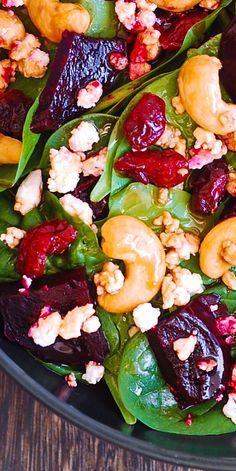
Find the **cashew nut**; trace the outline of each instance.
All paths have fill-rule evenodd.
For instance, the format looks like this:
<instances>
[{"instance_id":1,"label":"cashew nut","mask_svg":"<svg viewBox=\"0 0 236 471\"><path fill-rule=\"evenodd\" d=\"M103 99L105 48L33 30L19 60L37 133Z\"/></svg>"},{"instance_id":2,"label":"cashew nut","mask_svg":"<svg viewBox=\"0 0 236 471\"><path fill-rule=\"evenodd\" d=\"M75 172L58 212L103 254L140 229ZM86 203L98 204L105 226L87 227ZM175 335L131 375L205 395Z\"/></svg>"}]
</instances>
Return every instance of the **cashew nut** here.
<instances>
[{"instance_id":1,"label":"cashew nut","mask_svg":"<svg viewBox=\"0 0 236 471\"><path fill-rule=\"evenodd\" d=\"M2 134L0 134L0 165L7 164L17 164L19 161L21 156L22 150L22 142L14 138L6 136Z\"/></svg>"},{"instance_id":2,"label":"cashew nut","mask_svg":"<svg viewBox=\"0 0 236 471\"><path fill-rule=\"evenodd\" d=\"M62 3L58 0L25 0L25 4L28 10L29 15L32 21L39 31L42 36L45 37L51 41L56 43L60 42L63 31L67 30L78 33L84 33L88 29L90 22L90 16L87 10L81 4Z\"/></svg>"},{"instance_id":3,"label":"cashew nut","mask_svg":"<svg viewBox=\"0 0 236 471\"><path fill-rule=\"evenodd\" d=\"M106 293L98 296L98 304L106 310L113 313L124 313L132 310L140 304L148 302L154 297L159 290L164 277L166 268L165 263L165 254L161 242L152 230L139 220L129 216L123 215L110 218L102 227L102 249L107 256L113 258L123 260L125 265L125 279L123 287L115 294L110 294Z\"/></svg>"},{"instance_id":4,"label":"cashew nut","mask_svg":"<svg viewBox=\"0 0 236 471\"><path fill-rule=\"evenodd\" d=\"M200 0L152 0L152 3L154 3L161 9L173 12L182 12L188 10L192 8L199 3L200 3Z\"/></svg>"},{"instance_id":5,"label":"cashew nut","mask_svg":"<svg viewBox=\"0 0 236 471\"><path fill-rule=\"evenodd\" d=\"M236 105L224 102L222 99L219 80L219 71L222 66L218 58L205 55L200 55L188 59L181 68L178 79L179 91L181 101L186 111L197 124L201 127L216 134L223 135L236 131Z\"/></svg>"},{"instance_id":6,"label":"cashew nut","mask_svg":"<svg viewBox=\"0 0 236 471\"><path fill-rule=\"evenodd\" d=\"M235 266L235 255L231 249L236 243L236 216L223 221L215 226L205 237L200 247L200 267L204 274L205 274L211 278L216 279L223 276L228 271L231 266Z\"/></svg>"},{"instance_id":7,"label":"cashew nut","mask_svg":"<svg viewBox=\"0 0 236 471\"><path fill-rule=\"evenodd\" d=\"M18 40L23 40L25 36L25 29L23 24L19 18L12 12L4 10L0 10L0 47L7 49L11 49L13 43Z\"/></svg>"}]
</instances>

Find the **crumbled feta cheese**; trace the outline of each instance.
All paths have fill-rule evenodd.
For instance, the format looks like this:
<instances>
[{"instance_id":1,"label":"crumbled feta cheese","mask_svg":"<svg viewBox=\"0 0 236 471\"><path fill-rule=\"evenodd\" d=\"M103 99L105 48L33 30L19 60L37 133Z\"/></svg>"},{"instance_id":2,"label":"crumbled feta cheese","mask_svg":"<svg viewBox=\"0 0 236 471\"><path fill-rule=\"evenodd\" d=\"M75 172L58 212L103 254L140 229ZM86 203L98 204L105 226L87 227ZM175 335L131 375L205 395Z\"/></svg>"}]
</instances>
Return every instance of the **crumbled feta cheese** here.
<instances>
[{"instance_id":1,"label":"crumbled feta cheese","mask_svg":"<svg viewBox=\"0 0 236 471\"><path fill-rule=\"evenodd\" d=\"M39 345L42 347L46 347L52 345L55 341L59 333L61 322L61 317L58 312L54 312L44 317L39 317L38 321L30 327L28 332L28 336L32 338L35 344Z\"/></svg>"},{"instance_id":2,"label":"crumbled feta cheese","mask_svg":"<svg viewBox=\"0 0 236 471\"><path fill-rule=\"evenodd\" d=\"M140 10L140 11L136 16L136 20L140 23L142 27L147 28L151 28L156 22L156 16L154 12L146 9L142 10Z\"/></svg>"},{"instance_id":3,"label":"crumbled feta cheese","mask_svg":"<svg viewBox=\"0 0 236 471\"><path fill-rule=\"evenodd\" d=\"M65 380L67 383L69 387L73 388L77 387L77 383L75 374L72 371L69 375L65 376Z\"/></svg>"},{"instance_id":4,"label":"crumbled feta cheese","mask_svg":"<svg viewBox=\"0 0 236 471\"><path fill-rule=\"evenodd\" d=\"M86 373L82 375L82 379L86 381L90 384L96 384L103 378L105 370L104 368L105 367L100 364L93 361L90 361L86 366Z\"/></svg>"},{"instance_id":5,"label":"crumbled feta cheese","mask_svg":"<svg viewBox=\"0 0 236 471\"><path fill-rule=\"evenodd\" d=\"M141 44L145 45L147 54L147 61L150 61L156 59L159 55L161 51L160 39L161 33L157 30L152 27L148 27L144 32L139 33L137 37Z\"/></svg>"},{"instance_id":6,"label":"crumbled feta cheese","mask_svg":"<svg viewBox=\"0 0 236 471\"><path fill-rule=\"evenodd\" d=\"M188 269L177 267L164 277L162 285L163 309L168 309L175 305L178 306L182 306L186 304L190 301L191 296L202 293L204 289L203 283L200 275L195 273L191 273Z\"/></svg>"},{"instance_id":7,"label":"crumbled feta cheese","mask_svg":"<svg viewBox=\"0 0 236 471\"><path fill-rule=\"evenodd\" d=\"M236 424L236 393L229 393L228 396L228 400L226 404L224 405L223 410L223 414L228 418L235 424Z\"/></svg>"},{"instance_id":8,"label":"crumbled feta cheese","mask_svg":"<svg viewBox=\"0 0 236 471\"><path fill-rule=\"evenodd\" d=\"M151 70L151 66L150 64L146 62L138 63L130 62L129 65L129 77L132 81L146 74Z\"/></svg>"},{"instance_id":9,"label":"crumbled feta cheese","mask_svg":"<svg viewBox=\"0 0 236 471\"><path fill-rule=\"evenodd\" d=\"M60 202L65 210L66 211L73 217L79 219L90 226L92 225L93 212L88 203L84 202L70 194L66 194L66 195L59 199Z\"/></svg>"},{"instance_id":10,"label":"crumbled feta cheese","mask_svg":"<svg viewBox=\"0 0 236 471\"><path fill-rule=\"evenodd\" d=\"M47 67L50 61L49 56L49 54L45 52L38 48L36 48L24 59L19 60L17 63L18 70L27 78L40 78L44 77L45 74L47 70Z\"/></svg>"},{"instance_id":11,"label":"crumbled feta cheese","mask_svg":"<svg viewBox=\"0 0 236 471\"><path fill-rule=\"evenodd\" d=\"M114 52L109 55L109 61L112 66L114 69L119 70L124 70L128 65L128 58L122 54Z\"/></svg>"},{"instance_id":12,"label":"crumbled feta cheese","mask_svg":"<svg viewBox=\"0 0 236 471\"><path fill-rule=\"evenodd\" d=\"M201 3L200 1L199 6L205 9L214 10L218 8L220 4L220 0L201 0Z\"/></svg>"},{"instance_id":13,"label":"crumbled feta cheese","mask_svg":"<svg viewBox=\"0 0 236 471\"><path fill-rule=\"evenodd\" d=\"M24 4L24 0L1 0L1 2L3 6L3 7L8 8L23 6Z\"/></svg>"},{"instance_id":14,"label":"crumbled feta cheese","mask_svg":"<svg viewBox=\"0 0 236 471\"><path fill-rule=\"evenodd\" d=\"M146 0L136 0L136 4L138 9L143 10L148 10L155 11L157 7L157 5L156 4Z\"/></svg>"},{"instance_id":15,"label":"crumbled feta cheese","mask_svg":"<svg viewBox=\"0 0 236 471\"><path fill-rule=\"evenodd\" d=\"M193 352L197 343L197 331L193 331L191 335L185 338L180 338L174 341L173 344L173 349L176 353L180 361L186 361Z\"/></svg>"},{"instance_id":16,"label":"crumbled feta cheese","mask_svg":"<svg viewBox=\"0 0 236 471\"><path fill-rule=\"evenodd\" d=\"M25 275L23 275L21 280L22 284L22 285L25 289L29 289L31 285L33 280L31 279L33 278L28 277ZM42 309L41 312L42 314Z\"/></svg>"},{"instance_id":17,"label":"crumbled feta cheese","mask_svg":"<svg viewBox=\"0 0 236 471\"><path fill-rule=\"evenodd\" d=\"M0 61L0 92L4 92L7 88L10 82L14 81L17 66L15 62L14 62L9 59L5 59Z\"/></svg>"},{"instance_id":18,"label":"crumbled feta cheese","mask_svg":"<svg viewBox=\"0 0 236 471\"><path fill-rule=\"evenodd\" d=\"M136 3L134 2L126 2L123 0L117 0L115 4L115 11L117 15L120 22L124 25L126 29L131 30L135 24L136 20L135 14L136 12Z\"/></svg>"},{"instance_id":19,"label":"crumbled feta cheese","mask_svg":"<svg viewBox=\"0 0 236 471\"><path fill-rule=\"evenodd\" d=\"M10 58L16 61L21 61L19 60L25 59L30 55L33 50L40 47L40 43L37 37L32 34L30 34L26 33L25 38L22 40L16 40L13 45L10 52Z\"/></svg>"},{"instance_id":20,"label":"crumbled feta cheese","mask_svg":"<svg viewBox=\"0 0 236 471\"><path fill-rule=\"evenodd\" d=\"M180 96L179 95L174 97L173 97L172 101L172 105L175 110L175 113L178 114L183 114L185 111L185 109L181 100Z\"/></svg>"},{"instance_id":21,"label":"crumbled feta cheese","mask_svg":"<svg viewBox=\"0 0 236 471\"><path fill-rule=\"evenodd\" d=\"M145 303L138 305L133 311L133 315L134 321L136 325L141 331L141 332L145 332L157 325L159 316L160 316L160 309L156 308L155 308L150 304L152 303Z\"/></svg>"},{"instance_id":22,"label":"crumbled feta cheese","mask_svg":"<svg viewBox=\"0 0 236 471\"><path fill-rule=\"evenodd\" d=\"M112 262L106 262L103 266L102 271L94 275L94 282L97 288L97 295L102 295L106 293L113 294L117 294L124 284L124 276L118 265L117 265Z\"/></svg>"},{"instance_id":23,"label":"crumbled feta cheese","mask_svg":"<svg viewBox=\"0 0 236 471\"><path fill-rule=\"evenodd\" d=\"M226 189L231 196L236 197L236 170L233 170L229 172L228 177L226 188Z\"/></svg>"},{"instance_id":24,"label":"crumbled feta cheese","mask_svg":"<svg viewBox=\"0 0 236 471\"><path fill-rule=\"evenodd\" d=\"M87 176L92 175L96 177L100 176L103 173L105 166L107 158L107 147L105 147L99 151L98 154L94 155L87 159L83 162L83 172L84 176Z\"/></svg>"},{"instance_id":25,"label":"crumbled feta cheese","mask_svg":"<svg viewBox=\"0 0 236 471\"><path fill-rule=\"evenodd\" d=\"M87 333L91 333L95 332L99 329L101 325L100 321L98 317L93 315L94 316L92 316L84 322L83 327L82 325L82 330Z\"/></svg>"},{"instance_id":26,"label":"crumbled feta cheese","mask_svg":"<svg viewBox=\"0 0 236 471\"><path fill-rule=\"evenodd\" d=\"M51 192L66 193L75 189L79 180L79 175L82 171L82 162L83 154L81 157L81 154L72 152L63 146L58 150L54 149L50 149L50 160L51 168L49 172L48 187Z\"/></svg>"},{"instance_id":27,"label":"crumbled feta cheese","mask_svg":"<svg viewBox=\"0 0 236 471\"><path fill-rule=\"evenodd\" d=\"M78 338L81 334L81 330L83 325L85 321L93 315L95 311L92 304L87 304L80 307L76 306L73 310L69 311L63 319L61 323L59 331L59 335L66 340L73 338Z\"/></svg>"},{"instance_id":28,"label":"crumbled feta cheese","mask_svg":"<svg viewBox=\"0 0 236 471\"><path fill-rule=\"evenodd\" d=\"M91 81L86 87L79 90L77 97L77 105L78 107L82 107L86 109L89 109L95 106L101 97L103 93L103 87L101 83L97 80L95 81Z\"/></svg>"},{"instance_id":29,"label":"crumbled feta cheese","mask_svg":"<svg viewBox=\"0 0 236 471\"><path fill-rule=\"evenodd\" d=\"M2 233L0 237L0 239L1 241L6 243L11 249L13 249L18 246L20 242L24 237L26 233L25 231L16 227L8 227L6 231L6 233Z\"/></svg>"},{"instance_id":30,"label":"crumbled feta cheese","mask_svg":"<svg viewBox=\"0 0 236 471\"><path fill-rule=\"evenodd\" d=\"M234 273L229 270L227 271L226 271L222 277L222 280L225 285L230 289L236 291L236 277Z\"/></svg>"},{"instance_id":31,"label":"crumbled feta cheese","mask_svg":"<svg viewBox=\"0 0 236 471\"><path fill-rule=\"evenodd\" d=\"M71 133L71 136L69 140L69 145L70 149L74 152L86 152L92 150L92 148L94 144L99 142L100 138L97 128L90 122L86 121L82 121L77 128L73 129Z\"/></svg>"},{"instance_id":32,"label":"crumbled feta cheese","mask_svg":"<svg viewBox=\"0 0 236 471\"><path fill-rule=\"evenodd\" d=\"M202 370L202 371L211 372L217 365L217 361L211 358L206 358L208 359L200 360L197 363L198 368Z\"/></svg>"},{"instance_id":33,"label":"crumbled feta cheese","mask_svg":"<svg viewBox=\"0 0 236 471\"><path fill-rule=\"evenodd\" d=\"M42 173L40 169L31 172L23 181L20 185L16 193L14 209L15 211L19 211L22 215L24 215L39 205L41 201L42 192L43 188Z\"/></svg>"}]
</instances>

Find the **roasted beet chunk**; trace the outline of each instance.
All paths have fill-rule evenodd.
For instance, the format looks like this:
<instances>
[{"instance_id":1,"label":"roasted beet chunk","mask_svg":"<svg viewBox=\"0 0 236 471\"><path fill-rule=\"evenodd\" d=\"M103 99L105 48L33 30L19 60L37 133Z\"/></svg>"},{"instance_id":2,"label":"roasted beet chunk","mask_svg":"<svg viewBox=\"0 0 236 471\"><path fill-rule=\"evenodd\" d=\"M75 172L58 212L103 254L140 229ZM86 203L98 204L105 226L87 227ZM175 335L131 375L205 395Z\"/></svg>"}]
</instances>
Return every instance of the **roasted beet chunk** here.
<instances>
[{"instance_id":1,"label":"roasted beet chunk","mask_svg":"<svg viewBox=\"0 0 236 471\"><path fill-rule=\"evenodd\" d=\"M124 133L126 138L132 147L137 150L141 150L155 143L162 135L165 129L166 122L165 113L165 102L159 97L151 93L145 93L139 101L133 108L124 124Z\"/></svg>"},{"instance_id":2,"label":"roasted beet chunk","mask_svg":"<svg viewBox=\"0 0 236 471\"><path fill-rule=\"evenodd\" d=\"M32 100L25 95L21 91L17 90L10 90L5 93L0 94L0 133L7 135L20 140L22 139L22 133L25 120L27 113L33 102Z\"/></svg>"},{"instance_id":3,"label":"roasted beet chunk","mask_svg":"<svg viewBox=\"0 0 236 471\"><path fill-rule=\"evenodd\" d=\"M44 348L36 345L28 335L28 330L37 320L43 307L48 305L54 311L59 311L63 316L70 310L77 306L79 307L93 302L89 289L86 273L84 267L80 267L71 271L61 273L34 281L29 291L24 294L17 291L20 287L19 283L0 284L0 315L3 320L5 336L11 341L16 342L29 350L36 356L45 361L74 366L79 366L88 361L93 360L97 362L103 362L106 355L109 349L105 338L101 329L92 334L82 333L78 339L65 340L59 337L53 345Z\"/></svg>"},{"instance_id":4,"label":"roasted beet chunk","mask_svg":"<svg viewBox=\"0 0 236 471\"><path fill-rule=\"evenodd\" d=\"M220 158L222 159L216 160L205 166L200 170L194 170L191 175L189 184L192 189L191 208L193 211L201 214L210 214L216 211L225 195L226 191L228 168L225 158Z\"/></svg>"},{"instance_id":5,"label":"roasted beet chunk","mask_svg":"<svg viewBox=\"0 0 236 471\"><path fill-rule=\"evenodd\" d=\"M100 177L99 177L90 176L86 177L82 180L80 180L76 188L73 193L74 196L89 204L93 212L93 220L96 221L103 218L107 217L109 209L108 206L108 198L104 198L100 201L96 203L91 201L90 199L90 195L93 189Z\"/></svg>"},{"instance_id":6,"label":"roasted beet chunk","mask_svg":"<svg viewBox=\"0 0 236 471\"><path fill-rule=\"evenodd\" d=\"M84 113L84 108L77 106L77 96L80 89L85 88L89 82L97 80L102 84L104 93L108 92L109 89L118 75L119 71L113 68L109 60L110 53L115 52L126 54L126 48L124 40L111 40L90 38L76 33L64 31L56 56L51 68L51 72L46 86L40 98L39 107L33 119L31 130L37 133L56 130L62 124L66 121Z\"/></svg>"},{"instance_id":7,"label":"roasted beet chunk","mask_svg":"<svg viewBox=\"0 0 236 471\"><path fill-rule=\"evenodd\" d=\"M43 276L46 259L47 255L64 253L75 239L78 232L75 228L64 220L54 219L56 220L47 221L35 227L28 232L21 243L18 253L17 260L17 271L23 275L33 278Z\"/></svg>"},{"instance_id":8,"label":"roasted beet chunk","mask_svg":"<svg viewBox=\"0 0 236 471\"><path fill-rule=\"evenodd\" d=\"M227 29L222 33L222 37L219 50L219 57L223 66L220 72L220 77L224 86L234 101L236 103L236 16Z\"/></svg>"},{"instance_id":9,"label":"roasted beet chunk","mask_svg":"<svg viewBox=\"0 0 236 471\"><path fill-rule=\"evenodd\" d=\"M156 327L147 332L148 338L164 377L171 386L173 393L181 408L185 408L189 406L194 405L215 397L222 389L225 383L228 379L230 360L230 353L229 348L221 337L216 325L215 316L228 314L226 306L219 302L219 297L213 294L199 296L192 300L189 304L182 308L177 310L170 316L161 320Z\"/></svg>"}]
</instances>

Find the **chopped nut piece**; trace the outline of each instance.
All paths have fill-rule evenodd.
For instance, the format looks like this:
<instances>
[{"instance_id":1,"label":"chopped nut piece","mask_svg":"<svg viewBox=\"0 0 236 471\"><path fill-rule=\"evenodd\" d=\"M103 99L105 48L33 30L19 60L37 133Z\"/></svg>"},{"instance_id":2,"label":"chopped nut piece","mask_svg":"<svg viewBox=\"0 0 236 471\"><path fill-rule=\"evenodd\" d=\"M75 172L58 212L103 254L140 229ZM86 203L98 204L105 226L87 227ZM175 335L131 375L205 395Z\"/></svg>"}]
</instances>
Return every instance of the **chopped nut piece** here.
<instances>
[{"instance_id":1,"label":"chopped nut piece","mask_svg":"<svg viewBox=\"0 0 236 471\"><path fill-rule=\"evenodd\" d=\"M133 325L135 326L131 326L128 331L128 334L131 339L135 334L136 336L136 333L140 332L140 330L137 326Z\"/></svg>"},{"instance_id":2,"label":"chopped nut piece","mask_svg":"<svg viewBox=\"0 0 236 471\"><path fill-rule=\"evenodd\" d=\"M66 212L68 212L73 218L78 219L82 221L86 224L90 226L92 226L93 216L93 212L88 203L85 202L77 198L70 194L67 194L62 197L59 200Z\"/></svg>"},{"instance_id":3,"label":"chopped nut piece","mask_svg":"<svg viewBox=\"0 0 236 471\"><path fill-rule=\"evenodd\" d=\"M163 309L169 309L174 305L178 306L182 306L188 303L192 295L202 293L204 289L200 274L192 273L187 269L179 267L177 267L171 271L171 273L167 274L164 278L162 286Z\"/></svg>"},{"instance_id":4,"label":"chopped nut piece","mask_svg":"<svg viewBox=\"0 0 236 471\"><path fill-rule=\"evenodd\" d=\"M230 150L236 152L236 131L229 133L223 136L222 137L229 151Z\"/></svg>"},{"instance_id":5,"label":"chopped nut piece","mask_svg":"<svg viewBox=\"0 0 236 471\"><path fill-rule=\"evenodd\" d=\"M67 383L69 387L73 388L77 387L77 383L75 375L72 371L69 375L65 376L65 380Z\"/></svg>"},{"instance_id":6,"label":"chopped nut piece","mask_svg":"<svg viewBox=\"0 0 236 471\"><path fill-rule=\"evenodd\" d=\"M229 240L225 240L222 244L222 246L221 255L226 262L234 266L236 266L236 244L232 242Z\"/></svg>"},{"instance_id":7,"label":"chopped nut piece","mask_svg":"<svg viewBox=\"0 0 236 471\"><path fill-rule=\"evenodd\" d=\"M180 96L176 96L174 97L173 97L172 101L172 105L175 110L176 114L181 114L185 112L185 109L181 101Z\"/></svg>"},{"instance_id":8,"label":"chopped nut piece","mask_svg":"<svg viewBox=\"0 0 236 471\"><path fill-rule=\"evenodd\" d=\"M147 61L155 60L159 55L161 51L161 48L159 40L161 35L161 33L157 30L152 27L150 27L143 32L139 33L137 37L141 44L145 45L146 46L147 56Z\"/></svg>"},{"instance_id":9,"label":"chopped nut piece","mask_svg":"<svg viewBox=\"0 0 236 471\"><path fill-rule=\"evenodd\" d=\"M169 199L169 190L166 188L159 188L158 193L158 203L162 205L166 205L168 203Z\"/></svg>"},{"instance_id":10,"label":"chopped nut piece","mask_svg":"<svg viewBox=\"0 0 236 471\"><path fill-rule=\"evenodd\" d=\"M87 176L92 175L96 177L100 176L103 173L105 166L107 158L107 147L105 147L99 151L98 154L94 155L87 159L83 161L83 172L84 176Z\"/></svg>"},{"instance_id":11,"label":"chopped nut piece","mask_svg":"<svg viewBox=\"0 0 236 471\"><path fill-rule=\"evenodd\" d=\"M201 2L199 4L200 7L211 10L214 10L218 8L220 4L220 0L201 0Z\"/></svg>"},{"instance_id":12,"label":"chopped nut piece","mask_svg":"<svg viewBox=\"0 0 236 471\"><path fill-rule=\"evenodd\" d=\"M112 262L106 262L103 266L102 271L94 275L94 282L97 288L97 294L102 295L106 293L112 294L116 294L123 287L124 283L124 276L118 265L117 265Z\"/></svg>"},{"instance_id":13,"label":"chopped nut piece","mask_svg":"<svg viewBox=\"0 0 236 471\"><path fill-rule=\"evenodd\" d=\"M13 249L19 245L21 241L24 237L26 233L25 231L16 227L8 227L6 231L6 233L2 233L0 237L0 239L1 241L6 243L11 249Z\"/></svg>"},{"instance_id":14,"label":"chopped nut piece","mask_svg":"<svg viewBox=\"0 0 236 471\"><path fill-rule=\"evenodd\" d=\"M222 280L223 282L229 289L234 290L236 291L236 277L234 273L229 270L222 276Z\"/></svg>"},{"instance_id":15,"label":"chopped nut piece","mask_svg":"<svg viewBox=\"0 0 236 471\"><path fill-rule=\"evenodd\" d=\"M14 210L19 212L23 215L27 214L30 211L35 208L40 204L42 195L43 185L42 174L41 170L38 169L31 172L22 182L18 188L15 198Z\"/></svg>"}]
</instances>

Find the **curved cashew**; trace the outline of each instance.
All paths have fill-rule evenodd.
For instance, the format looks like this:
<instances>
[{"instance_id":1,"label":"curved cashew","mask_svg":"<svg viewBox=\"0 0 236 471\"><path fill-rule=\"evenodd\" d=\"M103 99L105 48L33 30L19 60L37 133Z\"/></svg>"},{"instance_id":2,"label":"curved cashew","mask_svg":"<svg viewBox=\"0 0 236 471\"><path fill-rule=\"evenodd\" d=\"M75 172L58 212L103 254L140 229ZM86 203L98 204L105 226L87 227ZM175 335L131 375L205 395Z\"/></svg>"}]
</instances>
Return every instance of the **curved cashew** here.
<instances>
[{"instance_id":1,"label":"curved cashew","mask_svg":"<svg viewBox=\"0 0 236 471\"><path fill-rule=\"evenodd\" d=\"M7 164L17 164L19 161L21 156L22 150L22 146L23 148L22 142L14 138L6 136L0 133L0 165Z\"/></svg>"},{"instance_id":2,"label":"curved cashew","mask_svg":"<svg viewBox=\"0 0 236 471\"><path fill-rule=\"evenodd\" d=\"M148 302L154 297L159 290L164 277L166 268L165 263L165 255L163 247L159 239L152 230L139 220L129 216L121 215L109 219L102 227L102 248L105 254L109 257L123 260L125 264L125 279L123 287L115 294L105 294L98 296L98 304L106 310L113 313L124 313L132 310L140 304Z\"/></svg>"},{"instance_id":3,"label":"curved cashew","mask_svg":"<svg viewBox=\"0 0 236 471\"><path fill-rule=\"evenodd\" d=\"M60 42L63 31L67 30L79 33L84 33L88 29L90 22L90 16L87 10L79 4L66 3L60 3L59 0L25 0L25 4L28 10L29 15L32 21L39 31L42 36L45 37L51 41L56 43Z\"/></svg>"},{"instance_id":4,"label":"curved cashew","mask_svg":"<svg viewBox=\"0 0 236 471\"><path fill-rule=\"evenodd\" d=\"M26 34L24 26L20 19L12 12L3 10L0 10L0 47L10 50L14 42L18 40L23 40Z\"/></svg>"},{"instance_id":5,"label":"curved cashew","mask_svg":"<svg viewBox=\"0 0 236 471\"><path fill-rule=\"evenodd\" d=\"M186 111L199 126L207 130L220 135L225 135L236 130L236 105L224 102L222 99L219 80L219 71L222 66L218 58L205 55L200 55L188 59L181 68L178 79L179 91L181 101Z\"/></svg>"},{"instance_id":6,"label":"curved cashew","mask_svg":"<svg viewBox=\"0 0 236 471\"><path fill-rule=\"evenodd\" d=\"M161 9L173 12L182 12L188 10L192 8L199 3L200 3L201 0L152 0L152 3L154 3Z\"/></svg>"},{"instance_id":7,"label":"curved cashew","mask_svg":"<svg viewBox=\"0 0 236 471\"><path fill-rule=\"evenodd\" d=\"M211 278L216 279L223 276L228 271L231 266L236 265L235 255L236 243L236 216L223 221L215 226L205 237L200 247L200 267L203 272L204 273Z\"/></svg>"}]
</instances>

